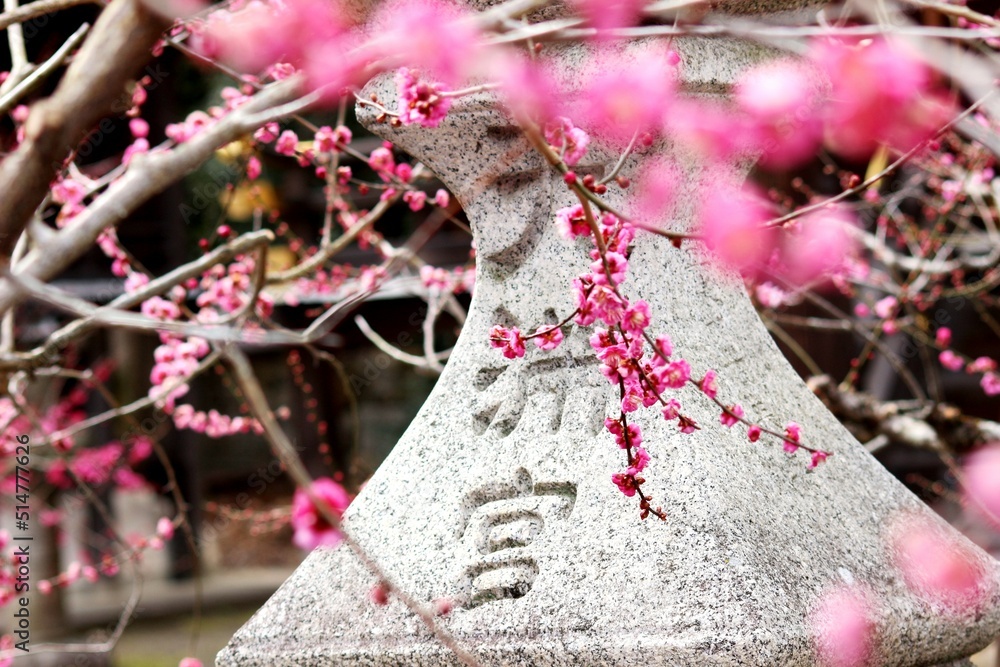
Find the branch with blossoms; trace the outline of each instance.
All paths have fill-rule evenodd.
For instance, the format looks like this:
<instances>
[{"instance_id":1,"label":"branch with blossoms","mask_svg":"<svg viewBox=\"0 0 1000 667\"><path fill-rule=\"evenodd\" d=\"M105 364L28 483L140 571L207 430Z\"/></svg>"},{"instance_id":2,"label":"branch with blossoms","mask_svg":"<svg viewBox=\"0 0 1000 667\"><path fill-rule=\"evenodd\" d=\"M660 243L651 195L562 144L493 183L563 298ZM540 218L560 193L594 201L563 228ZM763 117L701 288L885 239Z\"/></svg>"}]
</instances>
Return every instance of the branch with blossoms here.
<instances>
[{"instance_id":1,"label":"branch with blossoms","mask_svg":"<svg viewBox=\"0 0 1000 667\"><path fill-rule=\"evenodd\" d=\"M134 419L139 410L158 408L172 426L219 438L251 433L271 440L301 487L291 509L273 518L293 524L300 547L343 539L337 520L350 495L333 479L310 481L297 466L236 345L275 344L304 347L321 359L325 336L370 294L400 277L428 302L422 356L395 348L356 319L366 336L397 359L438 371L446 355L434 349L435 318L447 310L460 325L465 313L456 295L471 290L475 272L468 262L453 269L429 265L418 254L431 232L448 223L467 231L456 204L425 168L383 142L365 146L349 129L348 104L374 109L381 122L434 132L460 97L494 94L519 123L527 140L561 176L580 204L558 211L555 222L564 236L591 238L590 270L571 285L577 308L560 322L540 324L531 334L495 326L488 341L510 359L521 357L529 340L545 352L561 345L570 327L592 327L591 346L621 407L604 425L624 454L624 466L611 480L628 497L638 496L641 517L666 515L643 489L650 459L636 415L653 406L684 434L700 428L671 392L694 388L716 404L722 426L745 428L751 442L769 434L790 455L804 453L813 469L830 455L806 443L796 422L771 428L746 415L736 396L720 396L720 378L709 368L697 376L664 335L651 333L649 305L622 290L636 233L659 233L679 248L698 240L743 277L766 322L814 372L824 370L785 329L839 331L857 338L861 348L837 390L841 396L862 391L884 406L893 387L865 381L870 368L886 363L913 396L905 414L920 422L947 411L956 425L966 422L947 405L945 383L971 378L987 399L1000 394L998 364L958 327L958 303L992 334L1000 337L998 218L995 64L999 21L966 7L926 0L884 5L894 25L882 25L862 7L845 7L821 25L774 26L702 11L701 3L574 0L560 19L522 22L546 1L512 0L475 15L440 3L410 0L360 16L335 3L304 0L211 6L184 16L180 5L114 0L78 48L81 30L32 73L16 29L8 32L13 68L0 82L0 107L10 109L10 135L0 172L3 254L10 264L0 282L0 368L13 373L9 398L0 399L3 451L20 430L45 446L40 468L60 490L141 484L131 467L147 445L115 441L79 446L96 426ZM221 218L197 239L198 255L158 276L141 265L123 233L139 206L212 159L227 166ZM76 346L86 335L106 327L128 328L158 337L147 394L87 415L71 382L47 406L31 406L22 396L53 378L74 379ZM727 104L684 95L683 73L697 66L671 47L675 36L740 37L785 47L796 56L754 67L740 77ZM132 70L168 48L230 79L219 99L158 131L143 118L155 83ZM822 178L789 177L787 188L725 187L696 196L697 223L692 229L673 229L679 166L648 157L651 147L667 140L711 166L757 157L771 183L816 165ZM269 191L273 169L299 168L322 193L323 211L310 222L316 234L297 235ZM96 245L125 293L100 306L46 284ZM104 166L83 160L88 131L121 106L131 143ZM189 400L190 382L210 369L255 398L228 415ZM595 56L568 90L558 80L551 55L570 41L592 40ZM29 348L18 338L27 299L70 321ZM0 13L0 28L79 4L78 0L43 0ZM275 323L274 308L314 300L324 304L298 332ZM983 482L996 457L984 453L964 479L979 506L997 506ZM358 96L361 85L378 72L394 75L398 104ZM619 154L607 175L576 174L576 166L599 143ZM613 56L612 44L635 39L664 41L638 54L639 67ZM422 220L405 240L386 237L387 222L401 210ZM475 663L434 624L434 610L406 603L469 664ZM402 594L375 565L375 601ZM84 564L49 581L68 585L102 568ZM70 64L47 100L32 86ZM914 25L906 6L935 13L941 25ZM354 246L376 257L360 268L340 260ZM947 450L962 451L958 427L940 430ZM292 257L284 266L268 266L281 245ZM249 210L248 224L228 215L241 205ZM626 195L626 206L610 206L608 194ZM832 288L849 309L822 295ZM887 85L866 85L872 71ZM191 530L182 515L172 527ZM844 412L862 422L864 411Z\"/></svg>"}]
</instances>

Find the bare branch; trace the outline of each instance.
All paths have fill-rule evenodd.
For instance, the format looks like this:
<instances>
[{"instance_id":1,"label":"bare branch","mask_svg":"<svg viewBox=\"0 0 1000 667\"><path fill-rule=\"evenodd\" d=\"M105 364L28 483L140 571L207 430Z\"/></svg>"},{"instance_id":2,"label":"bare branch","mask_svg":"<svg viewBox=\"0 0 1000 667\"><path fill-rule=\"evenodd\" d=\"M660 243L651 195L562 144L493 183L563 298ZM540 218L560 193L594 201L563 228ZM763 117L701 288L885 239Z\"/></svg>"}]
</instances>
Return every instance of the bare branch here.
<instances>
[{"instance_id":1,"label":"bare branch","mask_svg":"<svg viewBox=\"0 0 1000 667\"><path fill-rule=\"evenodd\" d=\"M153 13L139 0L112 0L98 19L89 39L85 42L52 96L34 105L25 126L25 140L0 166L0 190L6 194L0 201L0 258L9 257L15 242L47 192L66 155L79 143L98 119L112 111L115 101L120 99L129 78L149 58L150 50L168 24L165 19Z\"/></svg>"},{"instance_id":2,"label":"bare branch","mask_svg":"<svg viewBox=\"0 0 1000 667\"><path fill-rule=\"evenodd\" d=\"M282 104L295 96L300 84L299 78L291 77L268 87L242 106L175 149L136 156L123 177L114 183L84 211L74 218L74 224L56 233L44 248L33 251L17 269L17 274L44 281L52 278L91 247L103 230L120 223L150 197L198 167L213 154L217 148L256 128L247 118L258 116L276 104ZM18 300L9 285L0 285L0 312L4 311Z\"/></svg>"}]
</instances>

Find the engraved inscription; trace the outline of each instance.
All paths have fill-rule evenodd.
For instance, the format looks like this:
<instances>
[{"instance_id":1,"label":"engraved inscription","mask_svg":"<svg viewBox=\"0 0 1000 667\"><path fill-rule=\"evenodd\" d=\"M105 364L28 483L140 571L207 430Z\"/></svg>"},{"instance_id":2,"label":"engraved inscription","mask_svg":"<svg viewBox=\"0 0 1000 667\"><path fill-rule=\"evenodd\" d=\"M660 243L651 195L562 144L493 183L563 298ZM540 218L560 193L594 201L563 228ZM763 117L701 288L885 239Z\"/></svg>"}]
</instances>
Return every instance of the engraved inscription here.
<instances>
[{"instance_id":1,"label":"engraved inscription","mask_svg":"<svg viewBox=\"0 0 1000 667\"><path fill-rule=\"evenodd\" d=\"M576 484L569 482L553 482L535 483L527 470L519 467L511 481L496 481L481 485L468 493L463 502L463 521L460 531L461 543L473 554L472 561L463 569L462 578L466 604L471 607L501 599L522 597L530 591L539 571L538 563L531 553L531 547L545 530L549 522L566 520L570 515L576 500Z\"/></svg>"},{"instance_id":2,"label":"engraved inscription","mask_svg":"<svg viewBox=\"0 0 1000 667\"><path fill-rule=\"evenodd\" d=\"M589 434L594 435L600 431L602 425L606 386L599 385L600 375L593 373L586 379L592 383L581 385L581 374L575 370L582 366L592 366L598 363L594 355L578 356L568 354L560 357L551 357L518 364L507 364L481 367L474 376L473 383L478 395L471 417L473 430L479 436L491 430L503 437L509 436L523 419L529 399L534 395L545 394L547 401L538 414L530 416L532 429L542 429L554 434L566 427L568 418L575 415L577 424L582 422Z\"/></svg>"}]
</instances>

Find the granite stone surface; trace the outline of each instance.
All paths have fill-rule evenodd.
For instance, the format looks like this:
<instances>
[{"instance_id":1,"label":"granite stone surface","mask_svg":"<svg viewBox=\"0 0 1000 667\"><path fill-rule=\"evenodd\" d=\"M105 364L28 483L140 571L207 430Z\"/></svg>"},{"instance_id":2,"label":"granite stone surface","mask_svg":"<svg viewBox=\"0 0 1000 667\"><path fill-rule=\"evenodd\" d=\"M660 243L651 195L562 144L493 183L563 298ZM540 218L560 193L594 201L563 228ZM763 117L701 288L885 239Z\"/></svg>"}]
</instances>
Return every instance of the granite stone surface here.
<instances>
[{"instance_id":1,"label":"granite stone surface","mask_svg":"<svg viewBox=\"0 0 1000 667\"><path fill-rule=\"evenodd\" d=\"M372 128L427 164L461 200L473 225L478 247L477 286L467 323L445 371L414 422L346 514L349 529L386 571L417 600L452 597L456 608L440 621L487 666L804 666L817 664L808 617L821 595L835 585L854 585L875 600L876 664L920 667L950 662L972 654L1000 633L999 564L969 544L990 588L980 605L951 613L912 594L895 571L886 531L903 515L952 530L882 468L809 391L775 346L736 278L720 272L696 245L675 249L666 240L644 234L635 243L625 293L651 303L654 331L668 333L697 376L711 367L719 372L720 397L743 405L751 419L778 427L791 419L800 423L808 441L835 453L819 470L807 472L804 457L789 458L772 439L749 444L743 427L721 427L716 406L694 390L679 396L702 430L686 436L652 411L638 416L651 457L645 488L668 513L668 521L640 520L636 500L623 497L609 477L624 467L621 452L602 428L603 418L617 412L617 390L602 378L587 344L588 331L574 327L559 350L547 353L530 346L525 358L508 361L488 345L488 329L496 322L528 329L563 318L574 309L569 282L588 267L587 242L563 240L553 226L554 211L575 201L487 96L461 99L437 130ZM218 656L218 667L453 665L460 663L396 600L381 608L368 601L375 580L348 549L317 549ZM753 48L694 41L679 44L693 88L725 84L756 55ZM603 174L618 156L595 147L576 172ZM693 163L685 165L690 184L742 178L742 174L705 172ZM390 107L396 93L384 77L368 86ZM682 206L672 224L678 230L690 224L691 210ZM564 56L570 69L581 53L570 49Z\"/></svg>"}]
</instances>

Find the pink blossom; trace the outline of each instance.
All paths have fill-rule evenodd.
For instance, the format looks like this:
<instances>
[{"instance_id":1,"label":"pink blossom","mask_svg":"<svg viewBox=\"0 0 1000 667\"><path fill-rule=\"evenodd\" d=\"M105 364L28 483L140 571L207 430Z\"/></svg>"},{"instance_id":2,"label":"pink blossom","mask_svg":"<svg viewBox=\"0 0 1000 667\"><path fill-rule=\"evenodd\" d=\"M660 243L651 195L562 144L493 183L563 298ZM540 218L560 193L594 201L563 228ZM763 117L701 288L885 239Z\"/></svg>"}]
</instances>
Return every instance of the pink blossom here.
<instances>
[{"instance_id":1,"label":"pink blossom","mask_svg":"<svg viewBox=\"0 0 1000 667\"><path fill-rule=\"evenodd\" d=\"M966 369L968 373L977 373L993 371L997 369L997 365L996 361L989 357L981 356L971 362Z\"/></svg>"},{"instance_id":2,"label":"pink blossom","mask_svg":"<svg viewBox=\"0 0 1000 667\"><path fill-rule=\"evenodd\" d=\"M195 658L187 657L182 659L178 665L178 667L203 667L202 662Z\"/></svg>"},{"instance_id":3,"label":"pink blossom","mask_svg":"<svg viewBox=\"0 0 1000 667\"><path fill-rule=\"evenodd\" d=\"M668 421L678 418L681 408L680 402L676 399L668 399L663 408L662 413L663 417Z\"/></svg>"},{"instance_id":4,"label":"pink blossom","mask_svg":"<svg viewBox=\"0 0 1000 667\"><path fill-rule=\"evenodd\" d=\"M278 123L274 122L269 122L254 132L254 138L262 143L271 143L278 137L280 129Z\"/></svg>"},{"instance_id":5,"label":"pink blossom","mask_svg":"<svg viewBox=\"0 0 1000 667\"><path fill-rule=\"evenodd\" d=\"M616 473L612 475L612 482L618 486L619 490L627 497L633 497L637 491L635 477L627 473Z\"/></svg>"},{"instance_id":6,"label":"pink blossom","mask_svg":"<svg viewBox=\"0 0 1000 667\"><path fill-rule=\"evenodd\" d=\"M679 415L678 420L678 426L680 431L685 434L689 434L699 429L697 423L692 419L684 415Z\"/></svg>"},{"instance_id":7,"label":"pink blossom","mask_svg":"<svg viewBox=\"0 0 1000 667\"><path fill-rule=\"evenodd\" d=\"M296 152L296 148L299 140L297 134L291 130L285 130L278 138L275 144L275 151L280 154L288 156L294 156Z\"/></svg>"},{"instance_id":8,"label":"pink blossom","mask_svg":"<svg viewBox=\"0 0 1000 667\"><path fill-rule=\"evenodd\" d=\"M136 139L145 139L149 137L149 124L141 118L134 118L128 122L128 129Z\"/></svg>"},{"instance_id":9,"label":"pink blossom","mask_svg":"<svg viewBox=\"0 0 1000 667\"><path fill-rule=\"evenodd\" d=\"M1000 394L1000 375L993 372L984 373L981 379L980 384L984 392L988 396L995 396Z\"/></svg>"},{"instance_id":10,"label":"pink blossom","mask_svg":"<svg viewBox=\"0 0 1000 667\"><path fill-rule=\"evenodd\" d=\"M621 324L625 331L634 336L641 337L646 328L649 326L651 320L650 311L648 303L643 300L637 300L627 308L622 318Z\"/></svg>"},{"instance_id":11,"label":"pink blossom","mask_svg":"<svg viewBox=\"0 0 1000 667\"><path fill-rule=\"evenodd\" d=\"M597 29L599 39L604 31L636 25L639 20L642 9L645 4L645 0L571 0L574 9L584 17L589 25Z\"/></svg>"},{"instance_id":12,"label":"pink blossom","mask_svg":"<svg viewBox=\"0 0 1000 667\"><path fill-rule=\"evenodd\" d=\"M625 310L625 304L619 296L609 286L600 284L594 286L590 293L588 301L589 306L593 309L593 313L607 325L612 326L616 325L620 322Z\"/></svg>"},{"instance_id":13,"label":"pink blossom","mask_svg":"<svg viewBox=\"0 0 1000 667\"><path fill-rule=\"evenodd\" d=\"M579 128L574 126L570 119L563 116L560 116L545 124L544 135L547 143L558 152L562 154L563 161L570 166L575 166L586 153L590 138L586 132Z\"/></svg>"},{"instance_id":14,"label":"pink blossom","mask_svg":"<svg viewBox=\"0 0 1000 667\"><path fill-rule=\"evenodd\" d=\"M863 667L867 664L873 648L875 626L871 616L870 605L865 596L858 590L848 587L839 587L824 594L810 615L810 623L820 664L826 667Z\"/></svg>"},{"instance_id":15,"label":"pink blossom","mask_svg":"<svg viewBox=\"0 0 1000 667\"><path fill-rule=\"evenodd\" d=\"M964 362L962 358L950 350L944 350L939 355L939 361L944 368L953 371L958 371L962 369L964 365Z\"/></svg>"},{"instance_id":16,"label":"pink blossom","mask_svg":"<svg viewBox=\"0 0 1000 667\"><path fill-rule=\"evenodd\" d=\"M890 295L883 298L877 302L874 307L874 311L879 318L884 319L888 319L894 316L898 301L895 297Z\"/></svg>"},{"instance_id":17,"label":"pink blossom","mask_svg":"<svg viewBox=\"0 0 1000 667\"><path fill-rule=\"evenodd\" d=\"M559 327L544 325L539 327L535 332L535 336L533 340L537 347L544 350L552 350L557 348L563 341L564 335Z\"/></svg>"},{"instance_id":18,"label":"pink blossom","mask_svg":"<svg viewBox=\"0 0 1000 667\"><path fill-rule=\"evenodd\" d=\"M736 88L736 100L741 110L750 118L752 141L760 152L759 162L767 169L787 169L798 165L812 157L819 147L822 137L822 126L815 78L801 64L790 61L777 61L758 66L743 75Z\"/></svg>"},{"instance_id":19,"label":"pink blossom","mask_svg":"<svg viewBox=\"0 0 1000 667\"><path fill-rule=\"evenodd\" d=\"M500 325L495 325L490 331L489 343L493 348L501 349L504 356L509 359L524 357L525 351L524 339L517 327L506 328Z\"/></svg>"},{"instance_id":20,"label":"pink blossom","mask_svg":"<svg viewBox=\"0 0 1000 667\"><path fill-rule=\"evenodd\" d=\"M757 442L761 436L762 430L759 425L753 424L748 427L747 435L750 442Z\"/></svg>"},{"instance_id":21,"label":"pink blossom","mask_svg":"<svg viewBox=\"0 0 1000 667\"><path fill-rule=\"evenodd\" d=\"M220 59L240 71L251 73L266 70L284 76L280 69L267 67L280 62L304 68L313 84L318 83L314 70L320 60L326 64L325 82L339 81L345 83L351 80L358 63L348 55L355 37L349 32L350 26L344 19L352 14L337 1L313 0L287 0L279 6L252 0L236 11L218 10L209 13L204 32L197 36L196 48L207 57Z\"/></svg>"},{"instance_id":22,"label":"pink blossom","mask_svg":"<svg viewBox=\"0 0 1000 667\"><path fill-rule=\"evenodd\" d=\"M413 171L412 166L408 163L400 163L396 165L394 172L397 178L404 183L408 183L412 178Z\"/></svg>"},{"instance_id":23,"label":"pink blossom","mask_svg":"<svg viewBox=\"0 0 1000 667\"><path fill-rule=\"evenodd\" d=\"M573 206L563 208L556 210L556 225L562 236L566 238L573 238L577 236L585 236L590 235L591 230L586 220L582 205L578 204Z\"/></svg>"},{"instance_id":24,"label":"pink blossom","mask_svg":"<svg viewBox=\"0 0 1000 667\"><path fill-rule=\"evenodd\" d=\"M717 375L714 370L707 370L699 385L700 389L710 398L715 398L718 392Z\"/></svg>"},{"instance_id":25,"label":"pink blossom","mask_svg":"<svg viewBox=\"0 0 1000 667\"><path fill-rule=\"evenodd\" d=\"M156 534L165 540L171 540L174 534L174 526L172 521L166 517L161 517L158 521L156 527Z\"/></svg>"},{"instance_id":26,"label":"pink blossom","mask_svg":"<svg viewBox=\"0 0 1000 667\"><path fill-rule=\"evenodd\" d=\"M769 281L756 285L754 292L758 302L765 308L778 308L784 304L789 294Z\"/></svg>"},{"instance_id":27,"label":"pink blossom","mask_svg":"<svg viewBox=\"0 0 1000 667\"><path fill-rule=\"evenodd\" d=\"M716 252L723 263L746 274L755 273L766 261L774 248L775 237L774 230L763 225L772 216L763 203L763 196L750 189L742 191L724 186L706 193L700 209L701 232L709 248Z\"/></svg>"},{"instance_id":28,"label":"pink blossom","mask_svg":"<svg viewBox=\"0 0 1000 667\"><path fill-rule=\"evenodd\" d=\"M256 156L252 156L248 159L247 166L247 177L251 180L256 180L261 175L262 167L260 160Z\"/></svg>"},{"instance_id":29,"label":"pink blossom","mask_svg":"<svg viewBox=\"0 0 1000 667\"><path fill-rule=\"evenodd\" d=\"M897 43L879 37L862 43L822 38L813 42L811 60L825 72L832 85L826 111L826 144L834 151L853 159L864 159L881 144L888 144L900 150L909 149L946 121L949 109L941 94L932 89L931 77L927 67Z\"/></svg>"},{"instance_id":30,"label":"pink blossom","mask_svg":"<svg viewBox=\"0 0 1000 667\"><path fill-rule=\"evenodd\" d=\"M551 71L551 63L546 59L539 61L532 60L513 50L504 51L491 53L486 62L491 79L499 81L504 105L515 119L523 118L543 122L555 117L563 112L560 102L564 97L557 80Z\"/></svg>"},{"instance_id":31,"label":"pink blossom","mask_svg":"<svg viewBox=\"0 0 1000 667\"><path fill-rule=\"evenodd\" d=\"M662 371L662 378L668 387L676 389L682 388L690 379L691 369L687 361L683 359L678 359L667 364Z\"/></svg>"},{"instance_id":32,"label":"pink blossom","mask_svg":"<svg viewBox=\"0 0 1000 667\"><path fill-rule=\"evenodd\" d=\"M795 284L801 285L839 270L843 265L846 258L854 252L856 245L850 230L856 223L844 208L827 208L804 216L798 223L794 230L784 235L781 253L782 260L787 269L788 279Z\"/></svg>"},{"instance_id":33,"label":"pink blossom","mask_svg":"<svg viewBox=\"0 0 1000 667\"><path fill-rule=\"evenodd\" d=\"M994 443L977 450L970 455L964 466L964 483L966 498L970 506L982 514L994 524L1000 528L1000 444Z\"/></svg>"},{"instance_id":34,"label":"pink blossom","mask_svg":"<svg viewBox=\"0 0 1000 667\"><path fill-rule=\"evenodd\" d=\"M628 261L622 253L614 252L605 252L604 257L596 259L591 265L592 274L591 279L597 285L610 285L617 286L625 280L628 268Z\"/></svg>"},{"instance_id":35,"label":"pink blossom","mask_svg":"<svg viewBox=\"0 0 1000 667\"><path fill-rule=\"evenodd\" d=\"M138 138L130 145L126 147L122 157L122 165L129 165L135 155L144 154L149 152L150 146L148 140L144 138Z\"/></svg>"},{"instance_id":36,"label":"pink blossom","mask_svg":"<svg viewBox=\"0 0 1000 667\"><path fill-rule=\"evenodd\" d=\"M810 462L807 466L807 469L811 470L814 469L821 464L826 461L829 456L829 453L819 450L811 452L811 457Z\"/></svg>"},{"instance_id":37,"label":"pink blossom","mask_svg":"<svg viewBox=\"0 0 1000 667\"><path fill-rule=\"evenodd\" d=\"M744 411L738 403L727 407L720 415L720 423L725 426L730 427L738 423L740 419L744 417Z\"/></svg>"},{"instance_id":38,"label":"pink blossom","mask_svg":"<svg viewBox=\"0 0 1000 667\"><path fill-rule=\"evenodd\" d=\"M671 340L668 335L663 334L656 337L655 344L656 349L663 359L667 359L673 354L673 349Z\"/></svg>"},{"instance_id":39,"label":"pink blossom","mask_svg":"<svg viewBox=\"0 0 1000 667\"><path fill-rule=\"evenodd\" d=\"M379 38L375 43L376 55L381 56L389 68L401 66L415 67L449 84L453 84L471 74L473 66L479 63L480 36L467 18L467 13L454 5L438 0L398 0L384 3L371 23Z\"/></svg>"},{"instance_id":40,"label":"pink blossom","mask_svg":"<svg viewBox=\"0 0 1000 667\"><path fill-rule=\"evenodd\" d=\"M339 530L327 521L306 492L300 488L296 490L293 502L291 524L295 531L293 541L301 549L310 550L320 545L335 546L342 540ZM310 487L311 493L328 506L329 510L339 519L350 503L350 497L341 485L329 478L321 478L313 481Z\"/></svg>"},{"instance_id":41,"label":"pink blossom","mask_svg":"<svg viewBox=\"0 0 1000 667\"><path fill-rule=\"evenodd\" d=\"M581 124L618 145L625 145L636 132L652 132L658 130L665 111L673 101L676 82L675 70L666 61L665 54L650 47L625 54L604 54L585 72L581 99L586 102L580 113Z\"/></svg>"},{"instance_id":42,"label":"pink blossom","mask_svg":"<svg viewBox=\"0 0 1000 667\"><path fill-rule=\"evenodd\" d=\"M434 200L435 204L440 207L445 208L449 206L450 200L450 196L448 192L444 189L440 189L435 193Z\"/></svg>"},{"instance_id":43,"label":"pink blossom","mask_svg":"<svg viewBox=\"0 0 1000 667\"><path fill-rule=\"evenodd\" d=\"M935 341L938 346L945 348L950 346L952 338L952 331L947 327L939 327L935 333Z\"/></svg>"},{"instance_id":44,"label":"pink blossom","mask_svg":"<svg viewBox=\"0 0 1000 667\"><path fill-rule=\"evenodd\" d=\"M166 136L177 143L183 143L191 139L203 129L213 124L215 120L203 111L197 110L188 115L183 123L169 124L165 129Z\"/></svg>"},{"instance_id":45,"label":"pink blossom","mask_svg":"<svg viewBox=\"0 0 1000 667\"><path fill-rule=\"evenodd\" d=\"M395 165L395 161L392 151L389 147L383 146L372 151L369 157L369 166L378 173L381 178L386 181L390 180L394 173Z\"/></svg>"},{"instance_id":46,"label":"pink blossom","mask_svg":"<svg viewBox=\"0 0 1000 667\"><path fill-rule=\"evenodd\" d=\"M628 469L629 474L634 475L642 472L650 461L650 457L647 451L640 446L636 446L633 452L633 460L631 465Z\"/></svg>"},{"instance_id":47,"label":"pink blossom","mask_svg":"<svg viewBox=\"0 0 1000 667\"><path fill-rule=\"evenodd\" d=\"M314 138L314 144L317 151L323 153L332 153L337 151L341 145L350 141L351 134L350 130L340 125L335 132L330 126L322 126L317 131ZM346 141L343 140L346 135Z\"/></svg>"},{"instance_id":48,"label":"pink blossom","mask_svg":"<svg viewBox=\"0 0 1000 667\"><path fill-rule=\"evenodd\" d=\"M891 528L890 539L894 560L910 590L929 603L941 606L952 613L967 613L987 595L992 585L985 575L984 565L963 538L952 534L943 527L925 518L908 517L900 520Z\"/></svg>"},{"instance_id":49,"label":"pink blossom","mask_svg":"<svg viewBox=\"0 0 1000 667\"><path fill-rule=\"evenodd\" d=\"M785 436L786 440L797 443L801 441L801 426L795 422L788 422L785 427Z\"/></svg>"},{"instance_id":50,"label":"pink blossom","mask_svg":"<svg viewBox=\"0 0 1000 667\"><path fill-rule=\"evenodd\" d=\"M373 603L379 606L384 606L388 604L389 600L389 591L388 587L385 583L380 581L371 588L369 595Z\"/></svg>"},{"instance_id":51,"label":"pink blossom","mask_svg":"<svg viewBox=\"0 0 1000 667\"><path fill-rule=\"evenodd\" d=\"M408 204L409 209L415 212L423 209L427 200L427 196L425 192L417 190L416 191L408 190L403 195L403 201Z\"/></svg>"},{"instance_id":52,"label":"pink blossom","mask_svg":"<svg viewBox=\"0 0 1000 667\"><path fill-rule=\"evenodd\" d=\"M681 176L676 165L661 159L654 159L641 164L638 169L632 205L635 216L653 226L659 226L666 222L675 204L678 186Z\"/></svg>"},{"instance_id":53,"label":"pink blossom","mask_svg":"<svg viewBox=\"0 0 1000 667\"><path fill-rule=\"evenodd\" d=\"M688 150L709 160L729 161L750 147L745 145L748 132L742 119L727 106L702 99L694 100L681 98L675 101L665 119L665 129L674 141Z\"/></svg>"},{"instance_id":54,"label":"pink blossom","mask_svg":"<svg viewBox=\"0 0 1000 667\"><path fill-rule=\"evenodd\" d=\"M404 67L398 70L395 78L398 91L398 116L403 125L415 124L429 128L436 128L445 117L452 102L451 98L440 95L446 90L442 83L431 83L419 80L417 72Z\"/></svg>"}]
</instances>

